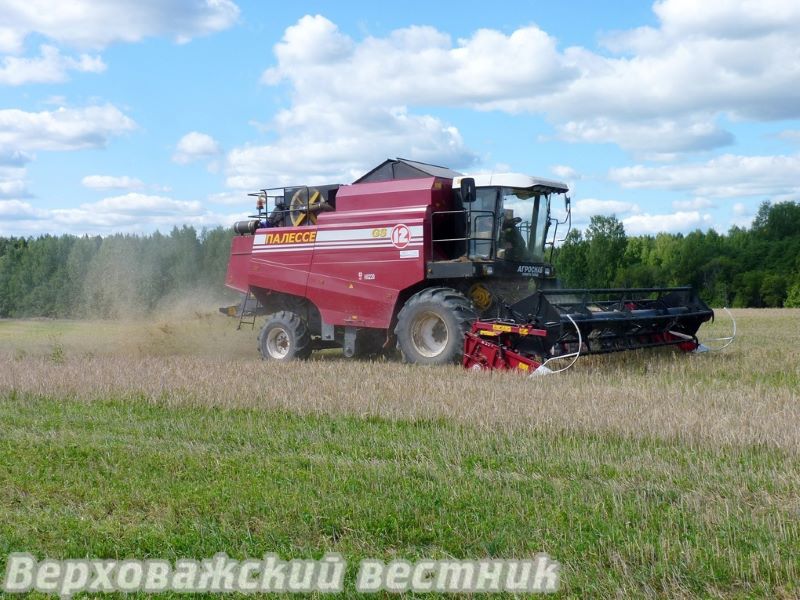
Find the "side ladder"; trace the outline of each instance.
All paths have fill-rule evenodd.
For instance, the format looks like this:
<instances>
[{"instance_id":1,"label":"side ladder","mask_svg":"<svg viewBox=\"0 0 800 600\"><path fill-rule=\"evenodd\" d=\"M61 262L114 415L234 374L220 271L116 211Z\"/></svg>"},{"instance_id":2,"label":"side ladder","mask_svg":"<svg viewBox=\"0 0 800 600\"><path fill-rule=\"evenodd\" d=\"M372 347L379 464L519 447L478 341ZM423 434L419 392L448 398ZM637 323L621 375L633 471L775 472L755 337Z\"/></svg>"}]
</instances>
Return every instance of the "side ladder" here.
<instances>
[{"instance_id":1,"label":"side ladder","mask_svg":"<svg viewBox=\"0 0 800 600\"><path fill-rule=\"evenodd\" d=\"M259 308L261 308L261 304L257 297L250 292L244 294L239 312L239 321L237 326L237 330L241 329L243 325L250 325L252 330L254 328Z\"/></svg>"}]
</instances>

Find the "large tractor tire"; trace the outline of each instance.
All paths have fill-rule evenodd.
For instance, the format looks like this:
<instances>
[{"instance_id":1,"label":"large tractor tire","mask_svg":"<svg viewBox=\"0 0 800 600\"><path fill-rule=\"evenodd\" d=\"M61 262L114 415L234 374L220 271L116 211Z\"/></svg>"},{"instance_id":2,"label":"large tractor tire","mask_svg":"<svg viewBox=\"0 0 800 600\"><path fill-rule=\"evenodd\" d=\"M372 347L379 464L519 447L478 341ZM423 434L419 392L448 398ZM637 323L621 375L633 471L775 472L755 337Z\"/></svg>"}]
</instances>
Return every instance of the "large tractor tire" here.
<instances>
[{"instance_id":1,"label":"large tractor tire","mask_svg":"<svg viewBox=\"0 0 800 600\"><path fill-rule=\"evenodd\" d=\"M308 358L312 350L310 333L305 321L296 314L289 311L282 311L268 315L259 335L258 346L261 355L264 360L271 360L288 361Z\"/></svg>"},{"instance_id":2,"label":"large tractor tire","mask_svg":"<svg viewBox=\"0 0 800 600\"><path fill-rule=\"evenodd\" d=\"M405 362L426 365L436 365L457 362L463 357L464 337L477 317L470 301L461 293L451 288L428 288L410 297L399 313L395 332L398 341L397 345Z\"/></svg>"}]
</instances>

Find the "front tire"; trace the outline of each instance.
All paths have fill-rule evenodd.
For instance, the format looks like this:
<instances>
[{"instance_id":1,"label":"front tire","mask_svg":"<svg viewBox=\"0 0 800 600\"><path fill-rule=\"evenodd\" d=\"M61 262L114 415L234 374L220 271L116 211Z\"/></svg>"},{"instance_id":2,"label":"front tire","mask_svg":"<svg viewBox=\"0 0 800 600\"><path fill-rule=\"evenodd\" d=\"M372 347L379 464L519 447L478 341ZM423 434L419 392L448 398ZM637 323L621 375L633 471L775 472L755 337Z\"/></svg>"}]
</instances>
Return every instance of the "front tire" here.
<instances>
[{"instance_id":1,"label":"front tire","mask_svg":"<svg viewBox=\"0 0 800 600\"><path fill-rule=\"evenodd\" d=\"M477 317L470 301L461 293L451 288L428 288L412 296L405 304L398 315L398 321L394 331L398 339L397 346L405 362L417 364L432 365L446 364L460 361L463 355L464 337Z\"/></svg>"},{"instance_id":2,"label":"front tire","mask_svg":"<svg viewBox=\"0 0 800 600\"><path fill-rule=\"evenodd\" d=\"M310 332L304 320L295 313L288 311L282 311L268 315L259 335L259 342L258 347L263 359L268 360L288 361L308 358L312 352Z\"/></svg>"}]
</instances>

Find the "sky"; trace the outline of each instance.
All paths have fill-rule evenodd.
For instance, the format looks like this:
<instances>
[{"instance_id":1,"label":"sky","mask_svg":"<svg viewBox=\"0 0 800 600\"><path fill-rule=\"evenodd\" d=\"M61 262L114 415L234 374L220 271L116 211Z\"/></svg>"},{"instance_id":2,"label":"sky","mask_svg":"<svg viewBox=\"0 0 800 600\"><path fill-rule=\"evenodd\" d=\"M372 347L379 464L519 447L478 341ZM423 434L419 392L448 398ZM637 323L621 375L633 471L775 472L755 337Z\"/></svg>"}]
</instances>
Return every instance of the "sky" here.
<instances>
[{"instance_id":1,"label":"sky","mask_svg":"<svg viewBox=\"0 0 800 600\"><path fill-rule=\"evenodd\" d=\"M235 0L0 0L0 235L146 233L188 223L199 228L226 225L252 212L252 190L283 185L348 183L389 157L403 157L448 166L464 173L519 172L563 181L571 187L575 227L584 228L593 214L615 215L633 235L748 226L761 202L800 201L800 3L795 0L680 0L595 2L590 0L494 2L274 2Z\"/></svg>"}]
</instances>

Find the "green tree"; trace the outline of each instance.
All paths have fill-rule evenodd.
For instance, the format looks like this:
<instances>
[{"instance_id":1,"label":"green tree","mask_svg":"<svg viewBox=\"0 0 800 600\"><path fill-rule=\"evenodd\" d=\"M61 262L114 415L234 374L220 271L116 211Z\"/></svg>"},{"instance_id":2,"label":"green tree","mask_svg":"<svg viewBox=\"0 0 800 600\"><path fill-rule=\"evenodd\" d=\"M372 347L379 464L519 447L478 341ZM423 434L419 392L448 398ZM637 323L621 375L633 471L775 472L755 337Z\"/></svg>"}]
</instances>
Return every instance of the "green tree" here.
<instances>
[{"instance_id":1,"label":"green tree","mask_svg":"<svg viewBox=\"0 0 800 600\"><path fill-rule=\"evenodd\" d=\"M622 264L627 245L627 241L623 224L613 216L593 216L586 231L587 251L587 287L609 287L615 279L618 270Z\"/></svg>"},{"instance_id":2,"label":"green tree","mask_svg":"<svg viewBox=\"0 0 800 600\"><path fill-rule=\"evenodd\" d=\"M778 274L772 273L765 275L761 283L760 293L764 306L771 307L783 307L787 294L787 281L785 277Z\"/></svg>"},{"instance_id":3,"label":"green tree","mask_svg":"<svg viewBox=\"0 0 800 600\"><path fill-rule=\"evenodd\" d=\"M793 285L789 288L786 300L784 304L785 307L800 308L800 279L797 279Z\"/></svg>"},{"instance_id":4,"label":"green tree","mask_svg":"<svg viewBox=\"0 0 800 600\"><path fill-rule=\"evenodd\" d=\"M564 284L570 287L583 287L587 286L588 274L587 251L587 246L580 231L576 229L572 229L566 237L561 247L559 248L555 258L555 266L557 274Z\"/></svg>"}]
</instances>

